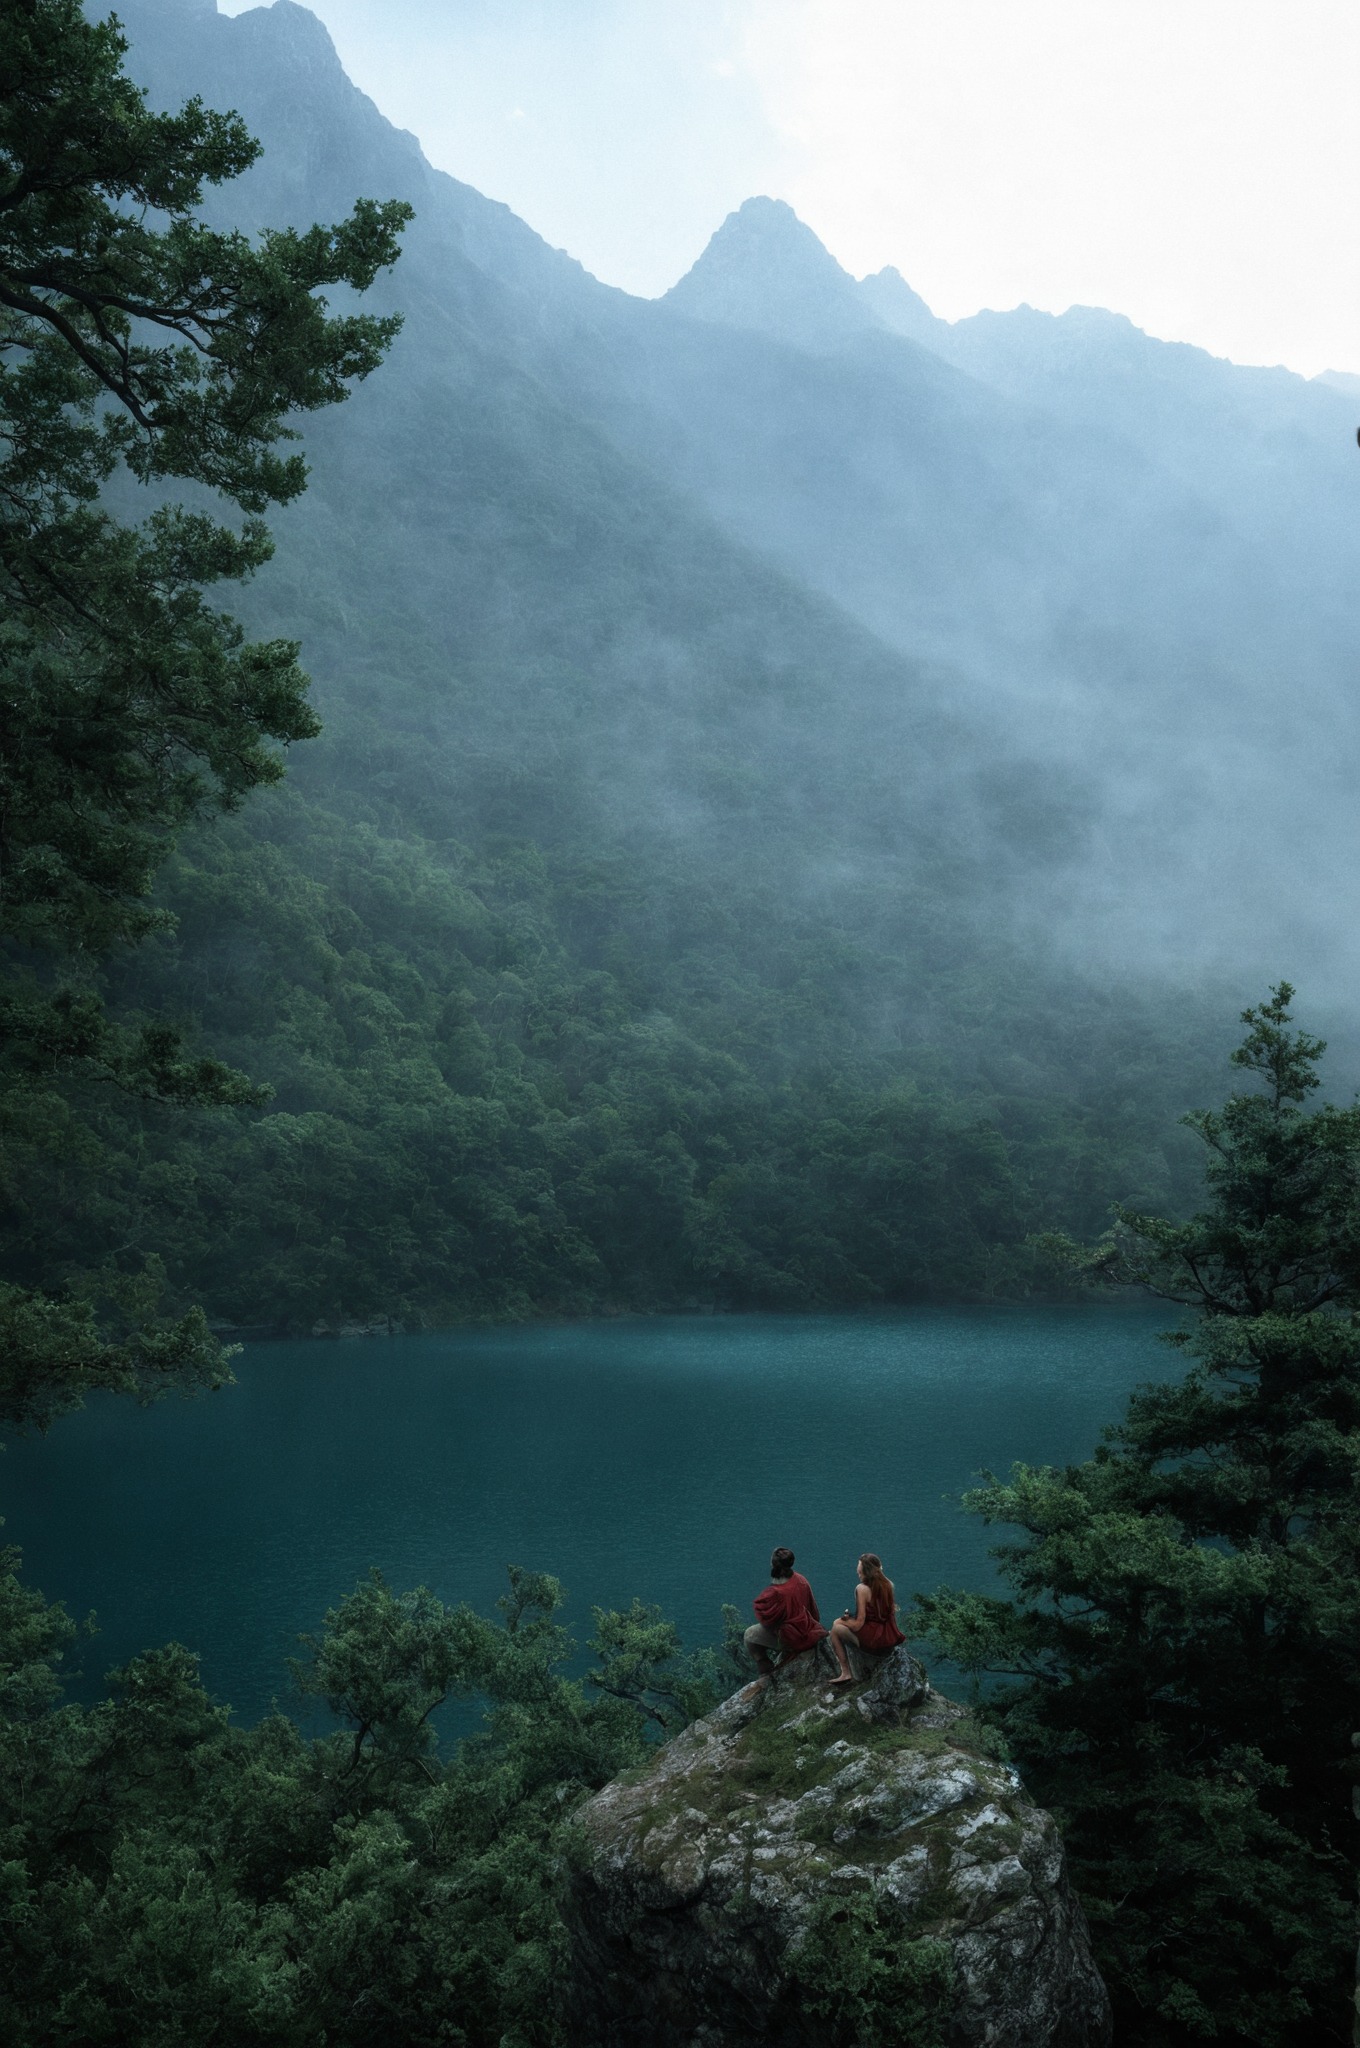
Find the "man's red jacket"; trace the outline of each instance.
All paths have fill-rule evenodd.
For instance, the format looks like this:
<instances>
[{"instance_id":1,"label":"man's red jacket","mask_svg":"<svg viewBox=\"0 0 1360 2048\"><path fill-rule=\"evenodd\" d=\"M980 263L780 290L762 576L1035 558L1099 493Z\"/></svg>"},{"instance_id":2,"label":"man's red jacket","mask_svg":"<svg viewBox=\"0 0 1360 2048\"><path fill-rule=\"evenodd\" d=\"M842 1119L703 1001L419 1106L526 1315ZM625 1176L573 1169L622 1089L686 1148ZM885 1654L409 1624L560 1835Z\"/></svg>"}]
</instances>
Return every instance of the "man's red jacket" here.
<instances>
[{"instance_id":1,"label":"man's red jacket","mask_svg":"<svg viewBox=\"0 0 1360 2048\"><path fill-rule=\"evenodd\" d=\"M773 1582L754 1600L754 1610L760 1622L778 1633L784 1649L792 1655L810 1649L829 1633L820 1623L817 1606L809 1583L803 1575L795 1571L786 1579Z\"/></svg>"}]
</instances>

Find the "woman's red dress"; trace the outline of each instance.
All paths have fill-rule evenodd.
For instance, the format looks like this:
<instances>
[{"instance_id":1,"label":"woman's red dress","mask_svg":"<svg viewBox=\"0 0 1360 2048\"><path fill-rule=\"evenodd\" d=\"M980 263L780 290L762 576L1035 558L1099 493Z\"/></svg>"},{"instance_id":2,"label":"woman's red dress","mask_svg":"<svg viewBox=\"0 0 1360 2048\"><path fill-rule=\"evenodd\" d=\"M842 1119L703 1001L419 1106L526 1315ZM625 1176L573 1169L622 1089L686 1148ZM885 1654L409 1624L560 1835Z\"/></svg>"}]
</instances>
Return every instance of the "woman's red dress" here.
<instances>
[{"instance_id":1,"label":"woman's red dress","mask_svg":"<svg viewBox=\"0 0 1360 2048\"><path fill-rule=\"evenodd\" d=\"M859 1647L873 1654L886 1653L907 1639L896 1623L892 1598L881 1588L872 1588L865 1618L857 1634Z\"/></svg>"}]
</instances>

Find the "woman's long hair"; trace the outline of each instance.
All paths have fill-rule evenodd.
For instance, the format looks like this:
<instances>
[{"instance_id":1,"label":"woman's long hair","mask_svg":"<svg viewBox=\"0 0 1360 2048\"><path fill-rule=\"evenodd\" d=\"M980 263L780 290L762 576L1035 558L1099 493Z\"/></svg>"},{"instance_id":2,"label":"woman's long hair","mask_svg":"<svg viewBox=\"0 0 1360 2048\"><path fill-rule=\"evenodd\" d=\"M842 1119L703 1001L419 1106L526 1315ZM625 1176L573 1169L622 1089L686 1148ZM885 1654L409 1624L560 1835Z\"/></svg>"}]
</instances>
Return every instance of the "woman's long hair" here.
<instances>
[{"instance_id":1,"label":"woman's long hair","mask_svg":"<svg viewBox=\"0 0 1360 2048\"><path fill-rule=\"evenodd\" d=\"M894 1588L884 1571L881 1559L874 1553L864 1553L857 1562L870 1592L871 1601L885 1607L890 1616L894 1609Z\"/></svg>"}]
</instances>

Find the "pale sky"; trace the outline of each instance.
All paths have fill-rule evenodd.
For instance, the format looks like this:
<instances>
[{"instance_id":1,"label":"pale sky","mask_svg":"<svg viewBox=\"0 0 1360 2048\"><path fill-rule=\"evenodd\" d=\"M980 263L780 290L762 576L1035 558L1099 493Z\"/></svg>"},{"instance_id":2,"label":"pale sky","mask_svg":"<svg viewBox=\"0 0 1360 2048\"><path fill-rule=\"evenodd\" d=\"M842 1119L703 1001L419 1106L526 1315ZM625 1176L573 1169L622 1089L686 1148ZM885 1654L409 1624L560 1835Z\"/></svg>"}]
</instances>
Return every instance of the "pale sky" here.
<instances>
[{"instance_id":1,"label":"pale sky","mask_svg":"<svg viewBox=\"0 0 1360 2048\"><path fill-rule=\"evenodd\" d=\"M1191 341L1240 362L1360 370L1360 4L1354 0L708 0L313 0L354 80L446 170L502 201L603 280L652 297L689 267L724 216L754 192L786 199L856 276L894 263L937 313L953 319L983 307L1105 305L1162 338Z\"/></svg>"}]
</instances>

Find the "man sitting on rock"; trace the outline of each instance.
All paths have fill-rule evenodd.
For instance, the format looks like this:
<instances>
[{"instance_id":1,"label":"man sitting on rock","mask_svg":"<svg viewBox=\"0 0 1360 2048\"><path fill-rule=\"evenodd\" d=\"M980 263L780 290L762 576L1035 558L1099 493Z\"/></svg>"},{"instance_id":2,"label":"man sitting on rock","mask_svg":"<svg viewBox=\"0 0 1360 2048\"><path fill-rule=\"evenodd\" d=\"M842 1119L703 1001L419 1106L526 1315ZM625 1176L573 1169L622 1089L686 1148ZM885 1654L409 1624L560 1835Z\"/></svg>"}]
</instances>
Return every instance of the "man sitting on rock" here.
<instances>
[{"instance_id":1,"label":"man sitting on rock","mask_svg":"<svg viewBox=\"0 0 1360 2048\"><path fill-rule=\"evenodd\" d=\"M794 1552L785 1546L774 1549L770 1565L771 1583L756 1598L753 1604L758 1621L745 1630L744 1643L765 1678L775 1671L771 1653L779 1651L783 1662L814 1648L829 1632L821 1625L817 1604L808 1580L794 1569Z\"/></svg>"}]
</instances>

